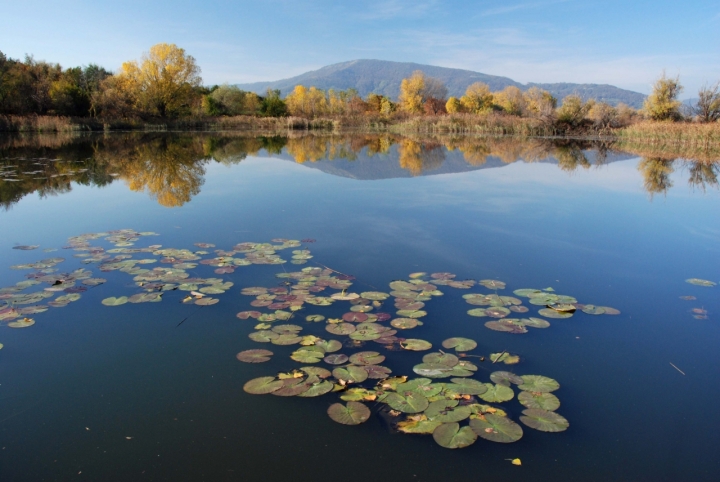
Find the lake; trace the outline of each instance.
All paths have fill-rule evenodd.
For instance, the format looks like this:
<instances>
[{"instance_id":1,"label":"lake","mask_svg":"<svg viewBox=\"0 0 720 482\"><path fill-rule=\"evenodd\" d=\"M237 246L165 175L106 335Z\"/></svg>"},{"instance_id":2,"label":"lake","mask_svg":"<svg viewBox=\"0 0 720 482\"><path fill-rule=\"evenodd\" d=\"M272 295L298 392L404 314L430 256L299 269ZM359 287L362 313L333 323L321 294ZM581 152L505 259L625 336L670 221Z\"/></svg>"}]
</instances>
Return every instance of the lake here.
<instances>
[{"instance_id":1,"label":"lake","mask_svg":"<svg viewBox=\"0 0 720 482\"><path fill-rule=\"evenodd\" d=\"M0 481L76 480L221 481L250 480L484 480L713 481L718 479L720 335L720 197L718 164L662 154L659 149L624 150L608 142L440 136L189 133L116 133L0 138L0 422ZM267 361L251 349L271 350Z\"/></svg>"}]
</instances>

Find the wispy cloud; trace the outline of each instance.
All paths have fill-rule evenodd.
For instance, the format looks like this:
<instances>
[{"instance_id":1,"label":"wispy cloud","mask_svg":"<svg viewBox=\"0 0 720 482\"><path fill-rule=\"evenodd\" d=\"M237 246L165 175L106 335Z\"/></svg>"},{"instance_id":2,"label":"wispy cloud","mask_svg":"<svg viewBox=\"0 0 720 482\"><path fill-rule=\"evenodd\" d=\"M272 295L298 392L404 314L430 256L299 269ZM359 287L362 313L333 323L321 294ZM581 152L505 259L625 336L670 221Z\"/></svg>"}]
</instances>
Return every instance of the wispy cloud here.
<instances>
[{"instance_id":1,"label":"wispy cloud","mask_svg":"<svg viewBox=\"0 0 720 482\"><path fill-rule=\"evenodd\" d=\"M566 3L571 0L553 0L551 1L529 2L492 8L481 11L478 15L482 17L500 15L517 12L523 10L528 10L540 8L561 3Z\"/></svg>"},{"instance_id":2,"label":"wispy cloud","mask_svg":"<svg viewBox=\"0 0 720 482\"><path fill-rule=\"evenodd\" d=\"M385 1L373 2L363 9L363 11L356 17L362 20L387 20L394 19L398 17L419 17L427 15L438 4L438 0L383 0Z\"/></svg>"}]
</instances>

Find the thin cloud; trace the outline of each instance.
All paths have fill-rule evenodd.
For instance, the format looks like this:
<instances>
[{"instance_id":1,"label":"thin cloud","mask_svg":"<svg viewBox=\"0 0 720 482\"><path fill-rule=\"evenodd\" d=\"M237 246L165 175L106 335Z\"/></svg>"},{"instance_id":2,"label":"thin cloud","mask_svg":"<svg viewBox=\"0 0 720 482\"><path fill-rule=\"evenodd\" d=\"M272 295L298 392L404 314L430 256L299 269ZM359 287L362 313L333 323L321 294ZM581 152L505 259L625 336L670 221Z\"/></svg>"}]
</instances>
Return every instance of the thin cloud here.
<instances>
[{"instance_id":1,"label":"thin cloud","mask_svg":"<svg viewBox=\"0 0 720 482\"><path fill-rule=\"evenodd\" d=\"M535 9L562 3L566 3L571 0L555 0L553 1L537 2L523 3L487 9L478 14L479 17L483 17L499 15L516 12L522 10L526 10Z\"/></svg>"}]
</instances>

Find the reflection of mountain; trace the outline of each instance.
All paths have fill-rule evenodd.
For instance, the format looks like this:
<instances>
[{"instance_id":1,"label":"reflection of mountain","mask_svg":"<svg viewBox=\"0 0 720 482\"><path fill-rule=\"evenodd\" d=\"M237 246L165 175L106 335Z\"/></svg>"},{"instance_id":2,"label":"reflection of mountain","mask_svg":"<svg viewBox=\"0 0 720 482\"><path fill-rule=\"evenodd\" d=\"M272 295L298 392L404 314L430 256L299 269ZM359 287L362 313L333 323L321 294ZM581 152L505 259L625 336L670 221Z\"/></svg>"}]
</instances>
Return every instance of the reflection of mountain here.
<instances>
[{"instance_id":1,"label":"reflection of mountain","mask_svg":"<svg viewBox=\"0 0 720 482\"><path fill-rule=\"evenodd\" d=\"M358 180L374 180L433 175L460 173L489 168L507 167L508 163L493 155L488 156L483 164L475 165L469 163L461 151L448 151L443 148L444 160L440 163L432 165L415 174L410 170L403 168L399 162L399 147L395 144L387 154L377 154L370 156L364 151L356 154L358 158L351 160L338 158L330 160L326 159L301 163L306 167L319 170L328 174ZM620 161L638 157L630 154L619 153L609 153L603 162L607 163ZM595 165L597 161L597 151L589 150L581 150L591 165ZM259 155L295 162L294 158L286 152L270 155L264 154ZM547 158L536 162L558 164L558 160L554 158Z\"/></svg>"},{"instance_id":2,"label":"reflection of mountain","mask_svg":"<svg viewBox=\"0 0 720 482\"><path fill-rule=\"evenodd\" d=\"M332 175L359 180L374 180L467 172L485 168L501 167L518 161L552 163L567 172L641 156L638 169L644 180L645 189L652 194L664 193L673 185L669 177L679 165L687 168L690 185L699 189L717 188L720 163L708 160L692 161L676 160L677 152L667 153L657 146L634 154L619 153L612 150L619 144L561 139L542 139L443 135L405 136L387 133L370 134L289 132L287 136L256 137L241 133L140 133L76 136L39 136L0 138L0 206L8 209L29 193L37 192L42 196L69 193L75 184L103 186L120 179L132 190L145 192L163 206L172 207L184 205L201 192L207 164L215 162L229 165L241 163L248 155L278 158L307 166ZM708 158L708 153L696 152L701 159Z\"/></svg>"}]
</instances>

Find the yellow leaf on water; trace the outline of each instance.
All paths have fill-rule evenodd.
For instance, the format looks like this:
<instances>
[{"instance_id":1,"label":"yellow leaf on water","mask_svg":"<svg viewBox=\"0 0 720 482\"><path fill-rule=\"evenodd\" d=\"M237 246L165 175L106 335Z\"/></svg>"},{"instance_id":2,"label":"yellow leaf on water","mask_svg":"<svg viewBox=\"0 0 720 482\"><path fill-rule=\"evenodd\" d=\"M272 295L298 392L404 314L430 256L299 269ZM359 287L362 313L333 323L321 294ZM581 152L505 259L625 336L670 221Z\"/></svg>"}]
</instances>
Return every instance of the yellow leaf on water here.
<instances>
[{"instance_id":1,"label":"yellow leaf on water","mask_svg":"<svg viewBox=\"0 0 720 482\"><path fill-rule=\"evenodd\" d=\"M514 459L513 459L511 463L514 465L520 466L522 465L521 460L522 459L516 458Z\"/></svg>"}]
</instances>

